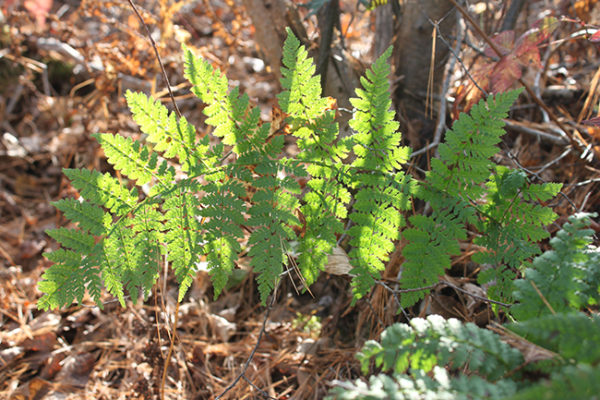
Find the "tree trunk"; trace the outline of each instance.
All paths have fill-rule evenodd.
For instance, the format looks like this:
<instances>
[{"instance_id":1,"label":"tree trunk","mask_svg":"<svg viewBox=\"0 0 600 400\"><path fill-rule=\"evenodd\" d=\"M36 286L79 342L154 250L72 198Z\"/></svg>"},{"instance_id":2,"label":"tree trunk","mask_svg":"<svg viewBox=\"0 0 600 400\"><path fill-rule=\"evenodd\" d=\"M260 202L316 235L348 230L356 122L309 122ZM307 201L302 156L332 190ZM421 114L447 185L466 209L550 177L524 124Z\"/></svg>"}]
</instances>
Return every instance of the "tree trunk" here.
<instances>
[{"instance_id":1,"label":"tree trunk","mask_svg":"<svg viewBox=\"0 0 600 400\"><path fill-rule=\"evenodd\" d=\"M262 53L263 58L272 69L277 78L281 78L280 65L282 54L282 48L285 38L285 27L290 26L295 35L309 50L310 56L314 58L318 65L320 72L324 72L322 80L323 88L323 95L332 97L336 99L338 107L346 109L352 109L349 99L355 95L354 90L357 84L357 80L338 43L331 36L327 41L332 46L322 53L321 61L319 58L319 51L310 50L310 44L305 30L297 11L292 3L282 0L241 0L255 28L255 41ZM348 136L350 132L348 124L352 114L345 112L340 114L338 120L341 136ZM321 28L331 30L330 34L334 35L334 26ZM328 0L334 2L339 0Z\"/></svg>"},{"instance_id":2,"label":"tree trunk","mask_svg":"<svg viewBox=\"0 0 600 400\"><path fill-rule=\"evenodd\" d=\"M451 3L447 0L404 0L402 8L402 22L397 33L394 55L398 85L394 95L400 115L404 121L406 132L413 148L418 148L427 141L431 140L435 125L435 117L429 117L426 112L426 100L432 54L432 34L434 27L433 23L439 22L438 38L436 41L433 77L433 86L430 90L434 97L439 98L443 81L444 69L449 51L448 47L439 39L440 34L448 41L456 20L455 12Z\"/></svg>"}]
</instances>

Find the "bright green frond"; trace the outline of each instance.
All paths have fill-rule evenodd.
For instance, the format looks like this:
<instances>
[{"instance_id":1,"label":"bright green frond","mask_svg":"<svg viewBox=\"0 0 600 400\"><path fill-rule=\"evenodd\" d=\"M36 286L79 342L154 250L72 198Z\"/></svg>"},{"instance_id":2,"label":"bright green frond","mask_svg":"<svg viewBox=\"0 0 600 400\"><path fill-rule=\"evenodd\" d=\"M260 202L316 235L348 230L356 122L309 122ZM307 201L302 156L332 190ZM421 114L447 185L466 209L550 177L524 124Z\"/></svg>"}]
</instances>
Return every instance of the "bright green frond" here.
<instances>
[{"instance_id":1,"label":"bright green frond","mask_svg":"<svg viewBox=\"0 0 600 400\"><path fill-rule=\"evenodd\" d=\"M380 342L369 340L357 355L362 367L363 373L367 373L372 363L388 375L381 374L371 377L368 385L352 382L346 382L332 391L333 398L344 399L420 399L424 398L441 399L481 399L485 398L498 399L517 392L517 384L504 376L521 365L523 359L520 352L502 341L500 336L486 329L482 329L471 323L463 323L455 319L446 320L436 314L425 319L417 318L411 319L410 324L395 324L389 327L382 333ZM368 393L370 397L362 397Z\"/></svg>"},{"instance_id":2,"label":"bright green frond","mask_svg":"<svg viewBox=\"0 0 600 400\"><path fill-rule=\"evenodd\" d=\"M116 170L121 172L139 185L144 185L151 181L157 167L157 157L156 153L150 153L147 147L142 145L137 141L133 141L129 138L118 135L109 134L96 134L92 135L97 139L104 151L109 163L113 165Z\"/></svg>"},{"instance_id":3,"label":"bright green frond","mask_svg":"<svg viewBox=\"0 0 600 400\"><path fill-rule=\"evenodd\" d=\"M165 106L142 93L127 91L126 98L134 119L139 125L143 133L147 134L147 141L156 145L153 150L164 153L164 158L178 158L184 172L188 170L202 161L196 149L196 132L194 127L188 123L184 116L179 121L174 113L170 113ZM119 151L115 150L113 156L118 161ZM140 163L145 166L145 159ZM120 145L125 140L121 138ZM134 164L129 167L134 169Z\"/></svg>"},{"instance_id":4,"label":"bright green frond","mask_svg":"<svg viewBox=\"0 0 600 400\"><path fill-rule=\"evenodd\" d=\"M110 176L108 173L104 174L94 170L91 171L83 169L63 169L64 174L70 179L73 186L79 190L82 197L93 203L107 208L118 217L129 212L136 206L138 200L137 189L129 190L116 179Z\"/></svg>"},{"instance_id":5,"label":"bright green frond","mask_svg":"<svg viewBox=\"0 0 600 400\"><path fill-rule=\"evenodd\" d=\"M350 243L353 247L349 254L354 273L353 287L356 298L360 298L373 287L374 281L385 268L385 262L395 247L394 242L399 239L400 229L405 223L402 213L410 208L410 200L409 195L411 178L397 171L407 160L409 153L408 148L399 148L401 136L398 123L394 119L394 112L390 110L389 80L390 68L386 61L392 52L390 47L373 65L371 70L367 71L367 77L361 80L364 90L357 90L358 98L350 100L356 109L350 125L355 131L352 140L354 144L353 148L356 158L351 166L357 171L345 179L357 192L352 210L349 217L353 224L348 233L351 238Z\"/></svg>"}]
</instances>

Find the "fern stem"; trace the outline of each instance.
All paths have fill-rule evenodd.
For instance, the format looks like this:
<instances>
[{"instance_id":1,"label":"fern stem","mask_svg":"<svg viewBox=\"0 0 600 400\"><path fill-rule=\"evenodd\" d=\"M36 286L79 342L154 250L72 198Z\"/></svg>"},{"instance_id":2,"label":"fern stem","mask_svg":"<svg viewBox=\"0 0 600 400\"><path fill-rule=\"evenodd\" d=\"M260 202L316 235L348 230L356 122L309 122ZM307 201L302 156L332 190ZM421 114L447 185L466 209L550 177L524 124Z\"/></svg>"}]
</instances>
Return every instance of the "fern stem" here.
<instances>
[{"instance_id":1,"label":"fern stem","mask_svg":"<svg viewBox=\"0 0 600 400\"><path fill-rule=\"evenodd\" d=\"M174 344L176 339L177 333L176 335L176 330L178 323L178 318L180 301L177 301L176 305L174 321L171 329L172 333L171 338L169 349L167 355L165 359L161 381L161 400L164 400L165 392L165 386L168 367L170 363L170 359L173 352Z\"/></svg>"}]
</instances>

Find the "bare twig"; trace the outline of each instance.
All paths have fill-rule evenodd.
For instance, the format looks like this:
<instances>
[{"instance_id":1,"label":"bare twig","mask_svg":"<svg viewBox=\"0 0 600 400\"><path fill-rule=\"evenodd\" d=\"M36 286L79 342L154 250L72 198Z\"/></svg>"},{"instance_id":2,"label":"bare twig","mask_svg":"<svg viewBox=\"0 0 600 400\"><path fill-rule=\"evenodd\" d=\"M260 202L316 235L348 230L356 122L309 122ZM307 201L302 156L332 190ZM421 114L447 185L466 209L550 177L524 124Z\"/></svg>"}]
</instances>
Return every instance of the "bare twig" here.
<instances>
[{"instance_id":1,"label":"bare twig","mask_svg":"<svg viewBox=\"0 0 600 400\"><path fill-rule=\"evenodd\" d=\"M525 3L525 0L512 0L502 23L501 31L513 30L517 20L520 12Z\"/></svg>"},{"instance_id":2,"label":"bare twig","mask_svg":"<svg viewBox=\"0 0 600 400\"><path fill-rule=\"evenodd\" d=\"M510 308L511 304L504 303L499 301L493 300L477 295L459 287L455 285L450 282L443 280L439 282L448 286L454 289L483 302L491 303L494 304L499 305L506 308Z\"/></svg>"},{"instance_id":3,"label":"bare twig","mask_svg":"<svg viewBox=\"0 0 600 400\"><path fill-rule=\"evenodd\" d=\"M396 301L397 305L407 320L411 320L409 316L405 310L401 305L400 298L399 300L398 294L395 290L389 287L385 282L381 281L376 281L376 283L380 285L390 292L391 292L394 297Z\"/></svg>"},{"instance_id":4,"label":"bare twig","mask_svg":"<svg viewBox=\"0 0 600 400\"><path fill-rule=\"evenodd\" d=\"M472 293L455 285L450 282L441 279L438 283L424 287L404 289L392 289L383 282L378 280L377 283L393 293L405 293L414 292L433 289L441 285L445 285L483 302L490 303L502 306L508 308L512 306L509 304L494 300L489 299ZM400 283L395 280L385 279L391 282Z\"/></svg>"},{"instance_id":5,"label":"bare twig","mask_svg":"<svg viewBox=\"0 0 600 400\"><path fill-rule=\"evenodd\" d=\"M525 167L520 163L516 157L511 151L507 149L506 153L519 169L536 178L541 182L546 182L539 174L539 172L535 172ZM558 193L572 206L574 210L578 210L574 202L565 194L562 191ZM562 154L559 158L563 158ZM563 152L564 156L567 155Z\"/></svg>"},{"instance_id":6,"label":"bare twig","mask_svg":"<svg viewBox=\"0 0 600 400\"><path fill-rule=\"evenodd\" d=\"M174 345L176 338L176 331L178 323L179 307L180 303L181 302L177 301L176 305L174 321L171 328L172 334L171 332L171 337L170 344L167 355L165 359L162 377L161 380L161 399L164 399L165 393L165 386L167 373L170 360L173 351Z\"/></svg>"},{"instance_id":7,"label":"bare twig","mask_svg":"<svg viewBox=\"0 0 600 400\"><path fill-rule=\"evenodd\" d=\"M148 27L136 7L132 0L127 0L138 18L140 22L144 27L148 38L153 48L161 69L163 77L164 77L169 94L176 113L179 118L183 117L179 109L175 100L174 94L172 92L170 83L163 64L160 56L155 42L152 36Z\"/></svg>"},{"instance_id":8,"label":"bare twig","mask_svg":"<svg viewBox=\"0 0 600 400\"><path fill-rule=\"evenodd\" d=\"M234 387L236 386L240 379L248 380L245 373L250 365L257 350L261 342L263 336L266 330L266 324L268 320L270 312L275 302L277 295L277 290L281 281L279 279L273 292L271 301L267 307L265 315L259 335L255 345L247 359L241 371L238 375L223 391L223 392L216 397L215 400L219 400L226 394Z\"/></svg>"},{"instance_id":9,"label":"bare twig","mask_svg":"<svg viewBox=\"0 0 600 400\"><path fill-rule=\"evenodd\" d=\"M438 29L440 40L447 46L454 56L447 65L446 73L446 77L443 83L442 91L440 95L440 104L438 112L438 122L432 143L412 153L410 158L423 153L439 145L443 131L446 126L445 122L446 118L447 102L446 96L453 70L457 60L462 65L466 73L477 87L485 94L485 91L479 87L477 83L470 75L459 56L459 52L462 45L463 37L462 20L459 16L457 19L457 34L455 47L453 49ZM437 23L431 20L428 21L436 27L437 27Z\"/></svg>"},{"instance_id":10,"label":"bare twig","mask_svg":"<svg viewBox=\"0 0 600 400\"><path fill-rule=\"evenodd\" d=\"M557 314L556 313L553 308L545 297L538 288L536 284L535 284L533 280L530 281L530 282L532 286L537 293L540 297L544 304L546 305L553 315Z\"/></svg>"},{"instance_id":11,"label":"bare twig","mask_svg":"<svg viewBox=\"0 0 600 400\"><path fill-rule=\"evenodd\" d=\"M524 124L512 120L504 119L507 128L512 129L519 132L538 137L541 141L545 141L549 142L553 144L564 145L568 143L568 139L561 136L557 136L540 130L529 127Z\"/></svg>"},{"instance_id":12,"label":"bare twig","mask_svg":"<svg viewBox=\"0 0 600 400\"><path fill-rule=\"evenodd\" d=\"M525 89L534 102L543 110L547 113L549 117L566 135L571 145L581 153L584 153L585 147L580 144L566 128L563 124L543 101L538 97L527 83L520 77L518 81ZM457 3L456 0L449 0L457 9L486 43L500 58L504 55L499 48L482 29L479 25L462 6ZM577 130L575 132L580 136L581 136Z\"/></svg>"}]
</instances>

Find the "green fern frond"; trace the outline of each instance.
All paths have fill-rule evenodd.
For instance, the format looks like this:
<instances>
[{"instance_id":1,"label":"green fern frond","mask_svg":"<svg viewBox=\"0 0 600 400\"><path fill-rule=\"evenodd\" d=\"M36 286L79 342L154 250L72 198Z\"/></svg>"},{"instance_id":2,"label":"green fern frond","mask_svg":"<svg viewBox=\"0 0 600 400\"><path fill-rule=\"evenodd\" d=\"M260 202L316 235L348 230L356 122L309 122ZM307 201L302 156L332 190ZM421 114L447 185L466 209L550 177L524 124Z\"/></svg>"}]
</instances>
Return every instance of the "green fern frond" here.
<instances>
[{"instance_id":1,"label":"green fern frond","mask_svg":"<svg viewBox=\"0 0 600 400\"><path fill-rule=\"evenodd\" d=\"M178 189L170 197L166 199L162 207L164 211L165 221L165 238L167 250L167 259L171 262L171 266L180 285L178 299L180 302L193 281L193 274L198 257L201 252L200 244L202 240L200 233L201 227L198 219L200 216L199 208L200 203L197 197L192 193L185 190L185 185L179 185Z\"/></svg>"},{"instance_id":2,"label":"green fern frond","mask_svg":"<svg viewBox=\"0 0 600 400\"><path fill-rule=\"evenodd\" d=\"M287 263L288 252L291 247L289 243L296 237L292 227L300 224L294 212L299 206L299 200L292 194L300 194L300 188L296 181L278 177L280 170L275 158L281 152L283 145L283 137L277 136L262 148L254 148L247 155L257 161L254 173L259 175L252 180L256 191L252 197L251 206L248 211L249 217L247 225L255 228L248 241L250 248L248 255L252 256L251 265L258 274L257 279L261 302L265 303L268 296L274 288L283 270L283 265ZM269 131L269 125L265 124L256 130L256 135L264 143Z\"/></svg>"},{"instance_id":3,"label":"green fern frond","mask_svg":"<svg viewBox=\"0 0 600 400\"><path fill-rule=\"evenodd\" d=\"M155 144L154 151L164 152L164 158L177 158L184 172L189 171L192 167L201 162L200 155L196 153L195 139L196 135L195 128L183 117L178 120L174 113L170 113L165 106L142 93L127 91L126 98L134 120L140 127L141 131L147 135L147 141ZM119 153L117 148L112 154L118 160ZM123 144L124 139L118 141ZM139 160L133 160L136 164Z\"/></svg>"},{"instance_id":4,"label":"green fern frond","mask_svg":"<svg viewBox=\"0 0 600 400\"><path fill-rule=\"evenodd\" d=\"M206 261L218 296L226 285L246 239L263 304L275 286L291 256L298 255L299 267L308 285L315 281L344 232L350 237L348 252L352 266L355 300L368 292L380 275L406 223L403 214L410 208L412 195L431 204L432 215L410 217L400 281L403 289L431 285L450 263L450 257L458 252L458 240L467 239L466 225L478 228L486 251L479 257L497 265L492 276L499 282L509 281L510 273L538 251L535 243L547 235L542 227L556 216L538 203L557 193L559 186L530 184L522 174L495 166L491 158L503 133L501 121L519 92L499 95L474 107L471 116L461 116L440 147L440 157L423 183L418 184L400 169L409 158L409 149L401 146L401 135L390 107L388 49L367 72L352 104L355 109L350 125L354 135L340 140L331 99L322 97L320 81L309 55L289 29L283 52L282 92L277 98L286 118L284 128L275 130L261 120L261 113L238 88L229 89L229 82L222 73L184 47L185 73L195 94L207 105L203 110L218 142L206 136L197 140L195 128L154 99L140 93L126 93L128 104L144 135L140 142L110 134L95 135L113 167L129 180L121 182L107 174L85 170L64 170L85 201L62 200L54 204L78 226L73 230L61 228L49 232L64 248L47 256L56 263L40 286L46 294L40 304L48 308L81 299L86 288L97 303L103 285L123 303L128 293L135 302L140 295L146 296L157 277L157 265L166 258L180 283L179 301L191 284L197 264ZM284 139L280 132L289 132L296 140L298 155L292 158L283 157ZM424 293L416 292L402 297L403 306L414 304ZM355 157L351 165L344 164L351 150ZM66 279L70 273L79 287Z\"/></svg>"},{"instance_id":5,"label":"green fern frond","mask_svg":"<svg viewBox=\"0 0 600 400\"><path fill-rule=\"evenodd\" d=\"M467 223L480 228L481 236L476 242L487 247L487 251L475 257L476 261L495 264L498 268L491 268L478 276L482 283L496 278L497 287L490 290L490 297L499 297L503 299L511 292L511 277L515 277L512 268L518 267L523 260L539 251L535 242L548 235L542 227L555 219L556 215L547 209L528 202L535 197L547 199L558 191L559 185L529 186L522 173L496 166L491 157L499 151L497 145L504 133L502 120L519 94L518 90L497 95L479 103L472 109L470 115L462 114L450 131L446 132L445 141L439 147L440 157L431 161L432 167L425 180L416 187L414 195L430 204L433 211L431 216L413 216L409 218L410 226L403 234L408 243L403 252L405 259L401 274L401 281L404 288L426 287L432 285L450 264L450 257L459 251L458 240L465 240ZM410 306L424 296L425 290L403 294L401 301L403 306Z\"/></svg>"},{"instance_id":6,"label":"green fern frond","mask_svg":"<svg viewBox=\"0 0 600 400\"><path fill-rule=\"evenodd\" d=\"M524 272L524 277L514 282L515 291L514 297L519 303L511 308L511 313L519 320L525 320L550 313L546 302L558 313L576 311L588 305L597 304L600 300L600 251L591 245L593 231L589 229L590 215L584 214L569 217L568 221L550 242L552 249L537 257L530 266ZM542 299L538 291L534 289L532 282L546 299Z\"/></svg>"},{"instance_id":7,"label":"green fern frond","mask_svg":"<svg viewBox=\"0 0 600 400\"><path fill-rule=\"evenodd\" d=\"M519 392L515 395L507 397L506 400L537 400L541 399L550 400L561 400L565 399L576 400L585 400L596 399L600 390L600 367L586 364L576 364L578 365L568 366L559 372L553 374L550 378Z\"/></svg>"},{"instance_id":8,"label":"green fern frond","mask_svg":"<svg viewBox=\"0 0 600 400\"><path fill-rule=\"evenodd\" d=\"M282 111L289 115L292 122L296 122L297 119L304 123L313 121L322 116L327 107L328 102L326 98L321 97L321 85L319 76L315 74L316 68L311 57L310 59L306 50L292 32L290 28L286 28L287 36L283 48L281 85L284 90L277 96Z\"/></svg>"},{"instance_id":9,"label":"green fern frond","mask_svg":"<svg viewBox=\"0 0 600 400\"><path fill-rule=\"evenodd\" d=\"M558 354L566 361L573 360L597 365L600 361L600 326L600 316L596 315L591 317L581 312L571 313L549 314L536 318L508 325L509 329L524 337L535 344Z\"/></svg>"},{"instance_id":10,"label":"green fern frond","mask_svg":"<svg viewBox=\"0 0 600 400\"><path fill-rule=\"evenodd\" d=\"M199 213L206 221L202 226L206 231L207 242L206 251L208 266L211 273L215 294L215 298L219 295L227 283L229 277L235 266L235 262L241 249L238 240L242 239L244 235L240 226L245 223L243 214L247 210L242 198L246 195L246 191L241 181L231 179L227 181L225 172L208 176L209 183L202 188L206 193L202 200L202 208Z\"/></svg>"},{"instance_id":11,"label":"green fern frond","mask_svg":"<svg viewBox=\"0 0 600 400\"><path fill-rule=\"evenodd\" d=\"M87 288L97 305L103 307L99 299L101 283L98 269L90 266L88 261L78 253L71 251L62 249L58 249L50 253L45 253L44 256L55 263L50 268L45 271L38 285L39 290L44 294L38 301L38 309L47 310L51 308L68 306L75 300L82 303Z\"/></svg>"},{"instance_id":12,"label":"green fern frond","mask_svg":"<svg viewBox=\"0 0 600 400\"><path fill-rule=\"evenodd\" d=\"M164 215L158 211L157 204L143 204L136 212L135 216L131 220L134 233L133 244L132 262L133 268L124 271L123 280L127 283L126 287L134 303L135 303L140 293L146 299L158 277L158 269L161 263L161 258L164 252L163 244L164 242Z\"/></svg>"},{"instance_id":13,"label":"green fern frond","mask_svg":"<svg viewBox=\"0 0 600 400\"><path fill-rule=\"evenodd\" d=\"M330 255L336 245L336 236L343 232L343 220L347 215L347 206L351 196L347 189L339 184L343 168L342 161L349 153L344 141L335 142L339 129L334 117L334 110L327 110L328 99L321 97L321 85L319 76L315 74L315 65L304 48L288 27L288 35L283 48L283 64L281 70L282 76L281 83L283 91L278 97L280 109L289 116L286 120L290 133L298 138L297 143L299 150L298 160L306 162L307 171L312 179L307 184L308 190L303 198L304 203L300 210L305 220L306 229L299 245L298 265L308 285L312 284L324 268Z\"/></svg>"},{"instance_id":14,"label":"green fern frond","mask_svg":"<svg viewBox=\"0 0 600 400\"><path fill-rule=\"evenodd\" d=\"M51 204L61 211L62 211L65 217L73 222L78 223L80 228L85 231L89 231L93 235L99 236L105 234L107 229L112 222L112 218L99 207L86 201L79 202L78 200L72 199L62 199Z\"/></svg>"},{"instance_id":15,"label":"green fern frond","mask_svg":"<svg viewBox=\"0 0 600 400\"><path fill-rule=\"evenodd\" d=\"M129 190L118 182L118 180L112 177L107 173L103 174L94 170L91 171L83 169L64 169L63 172L71 182L74 187L78 189L82 197L93 203L108 209L116 216L121 216L131 211L137 205L138 199L137 189Z\"/></svg>"},{"instance_id":16,"label":"green fern frond","mask_svg":"<svg viewBox=\"0 0 600 400\"><path fill-rule=\"evenodd\" d=\"M540 252L538 242L548 237L548 232L543 228L555 220L557 216L552 210L535 203L547 200L555 195L560 191L561 185L555 184L530 185L524 172L510 169L503 166L496 166L496 170L487 183L488 192L486 198L488 202L480 207L482 217L477 225L482 235L474 241L487 249L475 255L473 261L484 264L505 267L488 269L477 276L480 283L496 281L487 294L492 298L498 298L508 302L511 298L512 286L515 275L514 271L526 260Z\"/></svg>"},{"instance_id":17,"label":"green fern frond","mask_svg":"<svg viewBox=\"0 0 600 400\"><path fill-rule=\"evenodd\" d=\"M365 374L369 371L371 363L389 375L382 374L371 377L368 385L360 382L338 382L337 388L332 391L332 399L411 399L434 398L471 399L487 398L496 399L516 393L517 387L515 382L504 377L519 366L523 360L520 353L502 341L498 335L486 329L482 329L471 323L463 323L454 319L446 320L439 316L433 315L426 319L414 318L407 324L395 324L389 327L382 333L380 342L369 340L357 355Z\"/></svg>"},{"instance_id":18,"label":"green fern frond","mask_svg":"<svg viewBox=\"0 0 600 400\"><path fill-rule=\"evenodd\" d=\"M432 160L432 169L427 178L427 183L437 190L441 190L451 196L469 196L478 200L484 192L482 185L488 178L494 165L490 158L498 152L498 144L505 133L503 120L507 115L508 111L522 90L515 90L489 97L486 101L481 101L471 109L470 114L462 114L450 130L446 133L444 142L438 147L440 158Z\"/></svg>"},{"instance_id":19,"label":"green fern frond","mask_svg":"<svg viewBox=\"0 0 600 400\"><path fill-rule=\"evenodd\" d=\"M384 263L395 247L393 242L399 238L399 230L405 224L402 212L410 208L409 192L411 179L402 172L397 172L408 159L410 152L408 148L400 146L401 134L398 130L399 125L394 119L394 112L390 111L391 103L388 78L391 69L386 61L392 53L390 48L376 60L372 67L361 80L363 89L356 89L358 97L350 100L356 110L349 125L355 132L352 138L356 158L351 165L356 171L347 181L357 192L349 218L354 224L348 231L353 249L348 253L354 269L350 272L356 275L352 282L355 298L361 298L373 285L375 280L385 268Z\"/></svg>"},{"instance_id":20,"label":"green fern frond","mask_svg":"<svg viewBox=\"0 0 600 400\"><path fill-rule=\"evenodd\" d=\"M137 141L133 141L129 138L118 135L108 134L92 134L99 143L103 149L109 163L113 165L115 170L120 171L139 186L149 183L155 174L157 167L157 153L150 153L147 147L142 145Z\"/></svg>"},{"instance_id":21,"label":"green fern frond","mask_svg":"<svg viewBox=\"0 0 600 400\"><path fill-rule=\"evenodd\" d=\"M401 282L403 288L414 288L427 287L437 282L439 277L451 264L451 256L460 254L460 249L458 241L466 239L466 230L464 226L464 221L469 219L472 215L467 211L472 210L462 201L451 198L440 198L431 216L417 215L409 217L411 228L405 229L402 233L404 239L408 242L403 249L402 253L405 259L402 268ZM400 298L402 307L407 307L413 305L423 297L426 291L404 292ZM441 200L446 200L444 204Z\"/></svg>"},{"instance_id":22,"label":"green fern frond","mask_svg":"<svg viewBox=\"0 0 600 400\"><path fill-rule=\"evenodd\" d=\"M94 237L91 235L78 230L61 227L57 229L51 229L45 232L64 247L80 253L87 254L92 250L95 244Z\"/></svg>"},{"instance_id":23,"label":"green fern frond","mask_svg":"<svg viewBox=\"0 0 600 400\"><path fill-rule=\"evenodd\" d=\"M369 340L357 355L361 363L363 373L367 373L371 359L384 371L392 371L396 373L402 373L419 369L427 374L435 365L448 366L455 371L466 367L480 376L493 381L500 379L508 372L522 363L521 353L502 341L499 336L489 330L480 328L472 323L463 323L455 319L445 319L437 315L432 315L426 319L414 318L408 324L395 324L385 330L381 337L381 343Z\"/></svg>"},{"instance_id":24,"label":"green fern frond","mask_svg":"<svg viewBox=\"0 0 600 400\"><path fill-rule=\"evenodd\" d=\"M193 55L192 51L183 46L185 66L184 75L193 86L191 91L208 106L203 111L208 118L205 123L214 127L213 135L223 138L223 143L227 145L236 145L241 139L237 127L237 122L242 120L247 110L249 102L246 95L239 97L239 92L236 87L229 94L228 80L221 71L212 67L208 61Z\"/></svg>"}]
</instances>

